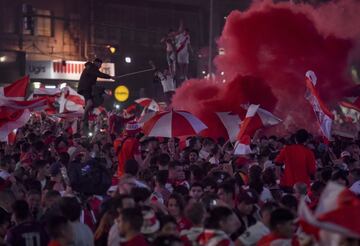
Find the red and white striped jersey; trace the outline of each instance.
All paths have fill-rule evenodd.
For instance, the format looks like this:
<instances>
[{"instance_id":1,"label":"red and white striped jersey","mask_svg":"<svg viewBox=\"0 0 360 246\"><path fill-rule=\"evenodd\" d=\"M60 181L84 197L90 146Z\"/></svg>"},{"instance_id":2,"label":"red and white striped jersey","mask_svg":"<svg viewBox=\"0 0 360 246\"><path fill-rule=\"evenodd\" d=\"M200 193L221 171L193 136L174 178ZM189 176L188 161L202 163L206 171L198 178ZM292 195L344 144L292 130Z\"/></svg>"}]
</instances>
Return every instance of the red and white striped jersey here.
<instances>
[{"instance_id":1,"label":"red and white striped jersey","mask_svg":"<svg viewBox=\"0 0 360 246\"><path fill-rule=\"evenodd\" d=\"M182 51L186 51L188 47L188 44L190 44L190 36L188 32L184 31L175 36L175 41L176 51L178 52Z\"/></svg>"}]
</instances>

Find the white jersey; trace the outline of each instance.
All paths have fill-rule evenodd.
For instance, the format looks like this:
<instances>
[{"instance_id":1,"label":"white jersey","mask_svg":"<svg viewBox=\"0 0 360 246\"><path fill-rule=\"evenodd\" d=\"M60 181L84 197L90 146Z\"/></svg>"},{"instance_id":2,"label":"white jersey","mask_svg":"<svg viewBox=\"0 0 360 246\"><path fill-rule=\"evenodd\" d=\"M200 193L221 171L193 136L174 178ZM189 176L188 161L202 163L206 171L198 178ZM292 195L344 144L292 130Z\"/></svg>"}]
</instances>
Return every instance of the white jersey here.
<instances>
[{"instance_id":1,"label":"white jersey","mask_svg":"<svg viewBox=\"0 0 360 246\"><path fill-rule=\"evenodd\" d=\"M264 225L261 221L258 221L257 223L251 226L238 238L241 243L246 246L251 246L256 245L257 242L264 236L270 233L270 229Z\"/></svg>"},{"instance_id":2,"label":"white jersey","mask_svg":"<svg viewBox=\"0 0 360 246\"><path fill-rule=\"evenodd\" d=\"M163 92L166 93L166 92L175 91L175 82L173 78L170 74L165 75L165 74L159 72L158 75L159 78L163 88Z\"/></svg>"}]
</instances>

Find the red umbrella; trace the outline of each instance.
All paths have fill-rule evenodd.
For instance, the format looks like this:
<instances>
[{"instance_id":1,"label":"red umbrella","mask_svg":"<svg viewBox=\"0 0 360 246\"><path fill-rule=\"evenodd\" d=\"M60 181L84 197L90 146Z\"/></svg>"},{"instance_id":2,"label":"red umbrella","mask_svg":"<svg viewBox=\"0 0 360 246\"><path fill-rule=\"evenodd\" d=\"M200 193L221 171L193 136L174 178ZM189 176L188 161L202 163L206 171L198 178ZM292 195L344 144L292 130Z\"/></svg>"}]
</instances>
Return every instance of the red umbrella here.
<instances>
[{"instance_id":1,"label":"red umbrella","mask_svg":"<svg viewBox=\"0 0 360 246\"><path fill-rule=\"evenodd\" d=\"M196 117L190 113L186 111L176 111L172 110L170 111L162 112L157 114L150 119L144 124L143 129L145 134L149 136L160 137L165 137L169 138L190 135L196 135L203 130L207 128L205 124Z\"/></svg>"}]
</instances>

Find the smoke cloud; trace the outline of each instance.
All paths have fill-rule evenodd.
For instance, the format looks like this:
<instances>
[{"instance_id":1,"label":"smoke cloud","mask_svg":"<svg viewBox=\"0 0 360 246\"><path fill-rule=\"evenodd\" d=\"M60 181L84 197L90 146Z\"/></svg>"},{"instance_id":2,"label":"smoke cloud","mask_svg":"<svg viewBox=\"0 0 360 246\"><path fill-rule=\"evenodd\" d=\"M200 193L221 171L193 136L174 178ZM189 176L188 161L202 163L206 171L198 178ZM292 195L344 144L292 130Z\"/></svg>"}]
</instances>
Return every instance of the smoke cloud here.
<instances>
[{"instance_id":1,"label":"smoke cloud","mask_svg":"<svg viewBox=\"0 0 360 246\"><path fill-rule=\"evenodd\" d=\"M337 103L353 85L349 69L349 63L357 57L360 32L360 2L353 0L344 0L322 5L316 8L308 5L287 3L281 3L275 4L269 1L256 2L246 12L234 11L228 16L221 36L218 41L218 46L225 49L225 54L217 56L214 61L217 68L217 77L219 81L211 82L204 80L190 80L186 82L177 90L173 100L173 108L180 108L191 112L199 117L210 128L207 134L213 136L216 128L222 123L215 120L214 112L228 111L241 112L240 105L246 103L259 104L284 120L283 124L276 129L278 133L286 133L297 128L305 128L313 132L317 131L316 120L311 107L304 97L305 90L304 75L307 70L311 69L317 74L318 80L317 87L322 98L330 108L334 108ZM222 84L223 79L228 82Z\"/></svg>"}]
</instances>

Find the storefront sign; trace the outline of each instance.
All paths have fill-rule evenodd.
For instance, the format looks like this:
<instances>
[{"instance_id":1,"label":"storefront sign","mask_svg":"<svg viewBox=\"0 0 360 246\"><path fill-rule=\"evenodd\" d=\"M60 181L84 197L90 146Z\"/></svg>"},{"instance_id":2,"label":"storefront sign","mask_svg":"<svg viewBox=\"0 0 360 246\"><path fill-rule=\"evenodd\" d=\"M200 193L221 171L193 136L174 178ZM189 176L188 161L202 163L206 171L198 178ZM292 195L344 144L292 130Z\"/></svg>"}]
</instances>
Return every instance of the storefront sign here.
<instances>
[{"instance_id":1,"label":"storefront sign","mask_svg":"<svg viewBox=\"0 0 360 246\"><path fill-rule=\"evenodd\" d=\"M85 62L83 61L68 61L64 62L60 61L27 61L26 66L26 74L29 74L31 79L50 79L69 80L73 80L78 81L83 70ZM115 68L114 63L103 63L100 71L109 75L114 76L115 74ZM99 81L113 81L106 79L98 78Z\"/></svg>"}]
</instances>

